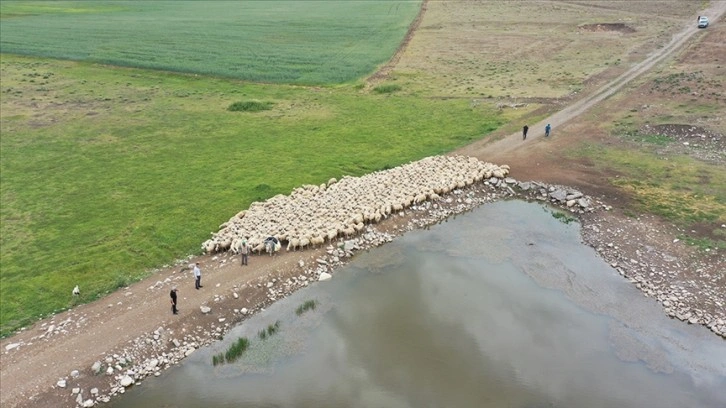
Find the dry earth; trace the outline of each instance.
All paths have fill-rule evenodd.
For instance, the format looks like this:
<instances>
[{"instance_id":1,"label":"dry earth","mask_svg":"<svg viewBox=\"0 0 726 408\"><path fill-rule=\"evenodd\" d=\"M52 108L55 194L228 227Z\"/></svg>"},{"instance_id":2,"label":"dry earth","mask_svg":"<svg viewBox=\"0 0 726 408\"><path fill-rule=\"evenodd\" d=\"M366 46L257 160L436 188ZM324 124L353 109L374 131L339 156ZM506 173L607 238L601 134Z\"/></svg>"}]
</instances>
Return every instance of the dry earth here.
<instances>
[{"instance_id":1,"label":"dry earth","mask_svg":"<svg viewBox=\"0 0 726 408\"><path fill-rule=\"evenodd\" d=\"M213 341L229 328L271 302L270 289L280 288L275 298L304 285L305 269L317 264L317 259L326 255L326 248L272 256L252 256L248 267L239 266L237 259L225 255L190 258L164 269L147 279L97 301L43 320L0 342L2 360L0 405L4 407L76 406L77 395L71 389L78 387L86 401L95 387L102 394L109 391L115 377L91 372L93 363L100 360L105 371L107 358L117 365L120 358L133 352L134 363L166 353L173 362L175 349L186 350ZM596 123L578 115L625 87L640 75L681 49L696 34L694 18L680 16L678 10L671 12L669 2L664 3L665 25L644 27L626 19L644 15L637 10L611 10L602 1L603 12L622 17L624 26L609 26L593 22L581 25L577 30L607 35L615 28L617 35L627 34L626 26L662 36L676 33L672 43L646 58L643 53L657 49L658 40L651 43L648 36L627 41L630 58L635 61L631 67L620 67L566 80L549 90L534 90L524 97L545 96L534 101L543 109L530 109L531 118L542 118L543 112L558 110L567 102L570 107L546 120L556 125L553 137L547 140L540 136L544 120L532 125L528 141L522 142L520 133L505 135L496 143L475 143L456 152L500 164L510 164L514 178L574 186L602 203L597 211L582 215L583 240L597 249L601 256L649 296L660 297L666 313L679 314L685 309L678 304L711 316L723 316L726 303L726 261L723 254L703 255L675 239L679 232L675 227L651 216L627 217L617 209L629 198L607 184L607 175L585 163L564 162L561 152L577 138L602 138L604 133ZM441 15L446 13L461 18L480 15L471 11L485 3L473 2L467 7L457 8L453 2L431 2L418 27L422 32L442 30ZM376 236L394 235L432 221L431 206L400 216L394 216L376 226ZM576 16L591 13L595 3L523 2L535 16L553 7ZM413 69L411 60L405 54L420 52L425 35L416 34L391 75ZM193 261L201 261L204 287L197 291L186 265ZM434 57L457 64L465 63L466 56L452 49L430 53ZM168 295L171 285L179 285L180 315L170 314ZM712 2L712 9L700 13L709 15L715 28L726 7L726 2ZM454 93L468 94L467 88L477 84L460 84L445 74L439 75ZM461 193L484 201L489 193L485 188L477 188ZM568 92L569 86L583 81L585 86L577 92ZM459 21L465 26L483 26L488 22L474 21ZM621 39L607 39L611 47L622 46ZM199 305L211 306L211 314L201 314ZM679 316L687 321L696 317L695 313ZM64 389L56 385L59 380L66 380ZM516 45L523 39L507 39ZM174 339L184 344L177 348ZM78 369L77 378L70 374ZM289 278L293 284L284 287ZM516 27L511 30L516 38Z\"/></svg>"}]
</instances>

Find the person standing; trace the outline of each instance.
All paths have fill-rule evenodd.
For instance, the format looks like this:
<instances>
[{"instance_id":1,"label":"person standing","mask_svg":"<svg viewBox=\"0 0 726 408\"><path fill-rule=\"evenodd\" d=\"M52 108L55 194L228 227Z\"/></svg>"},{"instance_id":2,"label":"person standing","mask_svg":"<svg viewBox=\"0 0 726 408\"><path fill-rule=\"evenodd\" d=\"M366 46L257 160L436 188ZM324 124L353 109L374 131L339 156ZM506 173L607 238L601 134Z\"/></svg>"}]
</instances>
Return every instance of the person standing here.
<instances>
[{"instance_id":1,"label":"person standing","mask_svg":"<svg viewBox=\"0 0 726 408\"><path fill-rule=\"evenodd\" d=\"M527 134L529 127L526 125L524 125L523 130L523 140L526 140Z\"/></svg>"},{"instance_id":2,"label":"person standing","mask_svg":"<svg viewBox=\"0 0 726 408\"><path fill-rule=\"evenodd\" d=\"M173 287L170 292L171 301L171 305L173 314L178 314L177 303L177 288Z\"/></svg>"},{"instance_id":3,"label":"person standing","mask_svg":"<svg viewBox=\"0 0 726 408\"><path fill-rule=\"evenodd\" d=\"M545 128L545 137L549 137L551 129L551 125L548 123Z\"/></svg>"},{"instance_id":4,"label":"person standing","mask_svg":"<svg viewBox=\"0 0 726 408\"><path fill-rule=\"evenodd\" d=\"M199 266L199 262L196 262L193 271L195 279L195 289L199 289L202 288L201 281L201 271Z\"/></svg>"},{"instance_id":5,"label":"person standing","mask_svg":"<svg viewBox=\"0 0 726 408\"><path fill-rule=\"evenodd\" d=\"M240 251L241 255L241 265L245 266L248 265L248 256L250 249L250 248L246 240L244 240L241 245Z\"/></svg>"}]
</instances>

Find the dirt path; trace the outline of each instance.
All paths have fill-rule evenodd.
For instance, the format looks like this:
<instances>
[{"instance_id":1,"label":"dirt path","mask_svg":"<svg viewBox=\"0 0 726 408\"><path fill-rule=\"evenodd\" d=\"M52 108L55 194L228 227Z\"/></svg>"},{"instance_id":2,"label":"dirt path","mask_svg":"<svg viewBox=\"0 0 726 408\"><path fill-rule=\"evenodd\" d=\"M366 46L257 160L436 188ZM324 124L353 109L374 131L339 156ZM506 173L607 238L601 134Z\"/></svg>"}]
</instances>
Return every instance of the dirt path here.
<instances>
[{"instance_id":1,"label":"dirt path","mask_svg":"<svg viewBox=\"0 0 726 408\"><path fill-rule=\"evenodd\" d=\"M94 361L102 360L108 353L132 346L129 342L162 326L168 335L181 337L200 328L216 324L220 318L227 318L227 324L233 324L241 318L228 315L229 311L203 315L199 311L200 304L209 304L215 311L219 309L215 300L223 297L229 299L233 288L238 288L239 299L233 300L235 308L252 308L265 300L266 290L256 287L259 278L271 275L283 278L299 273L298 262L313 263L322 250L288 254L273 258L262 256L252 256L249 267L240 267L236 261L223 258L202 257L198 259L202 264L204 288L195 291L191 271L182 271L182 265L163 269L151 277L99 300L43 320L11 337L0 341L2 364L0 372L0 407L50 406L75 406L75 396L71 394L71 387L85 387L99 382L107 384L110 379L102 375L95 377L87 375ZM635 78L665 59L677 50L697 32L695 19L685 23L687 28L673 37L669 44L613 81L542 122L532 125L528 140L542 138L541 130L546 122L554 124L554 136L560 126L616 92ZM496 162L498 158L520 156L525 164L534 150L546 148L540 143L522 143L521 134L516 133L494 143L475 143L456 152ZM180 314L174 317L169 311L169 288L178 284L179 294ZM81 377L68 383L67 388L48 392L59 379L69 377L72 370L81 370ZM726 1L713 2L710 9L704 12L715 21L726 12ZM536 168L531 162L525 172Z\"/></svg>"},{"instance_id":2,"label":"dirt path","mask_svg":"<svg viewBox=\"0 0 726 408\"><path fill-rule=\"evenodd\" d=\"M553 137L557 132L558 128L617 92L633 80L669 57L678 50L699 31L694 18L693 21L688 21L684 30L674 35L671 41L641 62L635 65L618 77L603 86L594 92L573 103L560 111L541 121L530 126L527 138L528 141L544 137L544 129L547 122L553 126ZM453 153L468 155L495 162L499 159L511 157L513 150L528 150L533 148L531 143L522 144L522 133L517 132L495 142L484 140L470 144ZM709 8L703 11L701 15L709 15L712 22L718 20L726 11L726 1L714 1Z\"/></svg>"}]
</instances>

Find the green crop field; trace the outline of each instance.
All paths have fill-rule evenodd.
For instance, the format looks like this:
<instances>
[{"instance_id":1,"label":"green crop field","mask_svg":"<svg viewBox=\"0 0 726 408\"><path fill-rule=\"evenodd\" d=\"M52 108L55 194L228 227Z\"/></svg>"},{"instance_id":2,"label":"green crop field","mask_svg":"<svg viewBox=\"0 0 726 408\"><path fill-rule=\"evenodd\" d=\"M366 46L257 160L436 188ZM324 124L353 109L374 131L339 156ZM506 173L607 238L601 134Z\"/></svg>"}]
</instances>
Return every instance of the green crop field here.
<instances>
[{"instance_id":1,"label":"green crop field","mask_svg":"<svg viewBox=\"0 0 726 408\"><path fill-rule=\"evenodd\" d=\"M0 5L0 52L5 53L97 62L116 65L229 77L259 82L311 84L345 83L371 73L394 53L419 9L420 1L383 0L379 1L332 0L322 1L283 1L279 0L239 1L23 1L3 0Z\"/></svg>"},{"instance_id":2,"label":"green crop field","mask_svg":"<svg viewBox=\"0 0 726 408\"><path fill-rule=\"evenodd\" d=\"M0 212L1 222L0 317L3 336L39 316L86 301L148 275L153 268L200 251L200 244L222 223L254 201L289 192L303 183L316 184L341 175L359 175L457 148L487 134L508 119L489 105L473 104L467 99L422 98L404 89L391 93L366 92L357 86L315 87L245 83L241 81L127 68L115 68L89 63L4 55L0 61L0 127ZM81 283L82 297L73 301L70 289ZM229 110L231 105L260 107L261 111Z\"/></svg>"}]
</instances>

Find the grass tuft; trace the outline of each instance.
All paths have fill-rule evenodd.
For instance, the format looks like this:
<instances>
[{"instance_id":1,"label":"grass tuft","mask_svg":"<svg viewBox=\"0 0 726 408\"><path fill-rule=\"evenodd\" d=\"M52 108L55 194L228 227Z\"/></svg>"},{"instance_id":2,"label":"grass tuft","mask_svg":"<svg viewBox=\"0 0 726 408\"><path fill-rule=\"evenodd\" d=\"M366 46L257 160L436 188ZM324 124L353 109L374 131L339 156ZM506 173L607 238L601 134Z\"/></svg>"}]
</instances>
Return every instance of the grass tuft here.
<instances>
[{"instance_id":1,"label":"grass tuft","mask_svg":"<svg viewBox=\"0 0 726 408\"><path fill-rule=\"evenodd\" d=\"M266 102L256 101L250 100L252 101L240 101L232 103L228 108L229 111L238 112L258 112L271 109L275 105L270 102Z\"/></svg>"},{"instance_id":2,"label":"grass tuft","mask_svg":"<svg viewBox=\"0 0 726 408\"><path fill-rule=\"evenodd\" d=\"M317 303L315 300L309 300L300 305L296 310L296 314L299 316L309 310L315 310Z\"/></svg>"},{"instance_id":3,"label":"grass tuft","mask_svg":"<svg viewBox=\"0 0 726 408\"><path fill-rule=\"evenodd\" d=\"M380 94L388 94L396 92L401 90L402 89L400 85L396 84L385 84L374 87L373 90L374 92Z\"/></svg>"},{"instance_id":4,"label":"grass tuft","mask_svg":"<svg viewBox=\"0 0 726 408\"><path fill-rule=\"evenodd\" d=\"M266 338L270 337L276 333L279 329L280 325L280 321L279 320L272 324L268 325L267 329L263 329L258 332L258 336L261 340L265 340Z\"/></svg>"}]
</instances>

